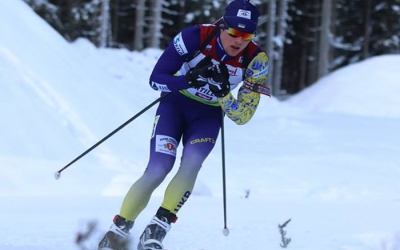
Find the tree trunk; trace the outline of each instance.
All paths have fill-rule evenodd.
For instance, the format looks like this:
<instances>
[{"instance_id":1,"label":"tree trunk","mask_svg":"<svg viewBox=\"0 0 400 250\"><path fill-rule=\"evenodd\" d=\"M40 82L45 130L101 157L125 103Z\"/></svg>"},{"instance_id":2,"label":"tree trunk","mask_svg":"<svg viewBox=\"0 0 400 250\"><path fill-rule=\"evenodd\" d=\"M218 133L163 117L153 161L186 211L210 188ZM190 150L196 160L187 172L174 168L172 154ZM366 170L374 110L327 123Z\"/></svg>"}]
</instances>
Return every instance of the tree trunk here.
<instances>
[{"instance_id":1,"label":"tree trunk","mask_svg":"<svg viewBox=\"0 0 400 250\"><path fill-rule=\"evenodd\" d=\"M279 3L279 20L277 28L277 33L278 49L274 73L273 88L273 95L278 96L280 95L281 91L282 70L284 57L284 49L285 41L286 29L287 25L286 23L287 17L286 19L287 13L287 0L280 0Z\"/></svg>"},{"instance_id":2,"label":"tree trunk","mask_svg":"<svg viewBox=\"0 0 400 250\"><path fill-rule=\"evenodd\" d=\"M109 39L110 30L109 28L110 24L109 17L110 4L110 0L102 0L101 6L100 21L100 26L99 43L98 41L99 47L107 47Z\"/></svg>"},{"instance_id":3,"label":"tree trunk","mask_svg":"<svg viewBox=\"0 0 400 250\"><path fill-rule=\"evenodd\" d=\"M367 3L365 7L366 9L365 14L364 33L364 34L363 53L362 58L365 59L369 57L369 47L371 31L371 22L372 2L371 0L367 0Z\"/></svg>"},{"instance_id":4,"label":"tree trunk","mask_svg":"<svg viewBox=\"0 0 400 250\"><path fill-rule=\"evenodd\" d=\"M322 21L319 41L319 52L318 75L318 79L324 76L329 73L329 69L330 61L329 63L330 47L329 38L331 23L331 16L332 4L331 0L323 0L322 6L322 10L321 23Z\"/></svg>"},{"instance_id":5,"label":"tree trunk","mask_svg":"<svg viewBox=\"0 0 400 250\"><path fill-rule=\"evenodd\" d=\"M273 72L274 68L274 41L275 31L276 9L276 0L269 0L268 3L268 14L267 35L267 55L269 58L269 72L267 86L273 90L273 82L274 76Z\"/></svg>"},{"instance_id":6,"label":"tree trunk","mask_svg":"<svg viewBox=\"0 0 400 250\"><path fill-rule=\"evenodd\" d=\"M308 13L310 17L309 36L308 35L307 52L308 50L307 60L308 70L306 84L308 86L312 84L318 80L318 64L319 62L318 57L318 53L319 35L321 27L321 14L320 10L321 10L320 0L314 0L309 6L309 11Z\"/></svg>"},{"instance_id":7,"label":"tree trunk","mask_svg":"<svg viewBox=\"0 0 400 250\"><path fill-rule=\"evenodd\" d=\"M134 36L134 44L133 48L138 51L142 50L144 46L143 45L143 29L144 25L145 9L145 0L139 0L137 1L136 10L136 18Z\"/></svg>"},{"instance_id":8,"label":"tree trunk","mask_svg":"<svg viewBox=\"0 0 400 250\"><path fill-rule=\"evenodd\" d=\"M150 38L151 36L150 43L150 47L155 48L159 48L160 46L160 40L162 36L161 34L162 22L161 24L162 18L162 1L164 0L153 0L152 3L152 8L153 12L152 17L153 19L150 26Z\"/></svg>"}]
</instances>

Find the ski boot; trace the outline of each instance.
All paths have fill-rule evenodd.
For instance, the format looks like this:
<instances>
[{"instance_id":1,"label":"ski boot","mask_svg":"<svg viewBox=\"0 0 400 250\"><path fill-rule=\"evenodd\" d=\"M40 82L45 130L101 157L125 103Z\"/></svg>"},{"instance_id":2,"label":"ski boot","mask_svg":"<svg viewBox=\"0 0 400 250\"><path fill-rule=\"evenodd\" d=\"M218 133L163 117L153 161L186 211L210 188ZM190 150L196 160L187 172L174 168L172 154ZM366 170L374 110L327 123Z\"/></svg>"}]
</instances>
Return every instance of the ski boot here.
<instances>
[{"instance_id":1,"label":"ski boot","mask_svg":"<svg viewBox=\"0 0 400 250\"><path fill-rule=\"evenodd\" d=\"M155 250L164 249L162 242L171 227L171 222L175 222L177 218L176 215L171 213L167 210L163 208L160 208L157 213L152 219L145 229L140 237L138 245L137 250Z\"/></svg>"},{"instance_id":2,"label":"ski boot","mask_svg":"<svg viewBox=\"0 0 400 250\"><path fill-rule=\"evenodd\" d=\"M126 219L118 215L116 215L113 220L114 223L113 223L108 231L100 242L98 246L98 250L128 250L129 248L129 231L133 226L134 222L126 220Z\"/></svg>"}]
</instances>

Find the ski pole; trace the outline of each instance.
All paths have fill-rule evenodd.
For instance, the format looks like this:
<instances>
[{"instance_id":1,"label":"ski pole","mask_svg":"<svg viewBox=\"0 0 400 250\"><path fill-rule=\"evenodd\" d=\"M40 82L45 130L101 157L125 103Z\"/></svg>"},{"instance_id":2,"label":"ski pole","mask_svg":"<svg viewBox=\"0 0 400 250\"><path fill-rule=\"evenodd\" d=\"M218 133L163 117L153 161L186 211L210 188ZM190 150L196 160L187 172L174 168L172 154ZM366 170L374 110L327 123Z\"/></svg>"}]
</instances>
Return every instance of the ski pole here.
<instances>
[{"instance_id":1,"label":"ski pole","mask_svg":"<svg viewBox=\"0 0 400 250\"><path fill-rule=\"evenodd\" d=\"M222 232L225 236L228 236L229 234L229 230L227 227L227 214L226 189L226 183L225 164L225 145L224 140L225 142L224 129L224 115L225 117L224 111L222 111L221 128L221 139L222 163L222 169L223 189L223 199L224 219L224 228Z\"/></svg>"},{"instance_id":2,"label":"ski pole","mask_svg":"<svg viewBox=\"0 0 400 250\"><path fill-rule=\"evenodd\" d=\"M68 168L70 166L88 153L105 141L116 133L124 127L134 120L153 106L160 101L169 94L169 92L167 93L163 94L139 112L124 123L110 133L81 154L65 166L59 170L55 172L54 177L57 181L60 178L61 174L61 172Z\"/></svg>"}]
</instances>

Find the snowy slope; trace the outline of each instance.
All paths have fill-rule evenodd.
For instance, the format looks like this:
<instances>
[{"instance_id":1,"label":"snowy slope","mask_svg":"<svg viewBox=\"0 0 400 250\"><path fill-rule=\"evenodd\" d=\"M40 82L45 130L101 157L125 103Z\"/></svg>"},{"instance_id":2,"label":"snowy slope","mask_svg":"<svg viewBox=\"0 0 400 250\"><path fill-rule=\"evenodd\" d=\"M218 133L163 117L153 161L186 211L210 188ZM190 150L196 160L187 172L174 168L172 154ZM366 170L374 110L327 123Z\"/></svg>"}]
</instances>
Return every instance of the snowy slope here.
<instances>
[{"instance_id":1,"label":"snowy slope","mask_svg":"<svg viewBox=\"0 0 400 250\"><path fill-rule=\"evenodd\" d=\"M195 187L195 193L179 213L179 219L165 240L166 248L171 250L210 249L280 249L281 237L277 226L292 218L286 229L288 237L292 239L288 249L313 250L400 250L400 153L400 105L398 95L400 88L399 55L385 55L352 65L332 73L287 101L281 103L274 98L263 98L255 116L246 126L238 126L227 120L225 132L228 208L228 226L231 232L227 238L222 234L223 222L221 162L221 145L219 140L211 156L205 162ZM0 249L23 250L52 249L78 249L73 240L77 232L85 229L87 222L94 220L99 224L87 247L94 249L99 237L107 230L113 217L118 211L125 192L144 169L148 159L148 146L155 109L151 109L66 170L59 181L54 180L53 173L62 167L157 98L159 94L149 87L147 81L152 68L162 51L150 48L141 52L110 49L98 49L82 38L72 44L68 43L38 16L21 0L0 1L0 135L0 232L6 232L0 240ZM160 204L165 187L173 173L156 191L149 205L136 222L132 235L135 241Z\"/></svg>"}]
</instances>

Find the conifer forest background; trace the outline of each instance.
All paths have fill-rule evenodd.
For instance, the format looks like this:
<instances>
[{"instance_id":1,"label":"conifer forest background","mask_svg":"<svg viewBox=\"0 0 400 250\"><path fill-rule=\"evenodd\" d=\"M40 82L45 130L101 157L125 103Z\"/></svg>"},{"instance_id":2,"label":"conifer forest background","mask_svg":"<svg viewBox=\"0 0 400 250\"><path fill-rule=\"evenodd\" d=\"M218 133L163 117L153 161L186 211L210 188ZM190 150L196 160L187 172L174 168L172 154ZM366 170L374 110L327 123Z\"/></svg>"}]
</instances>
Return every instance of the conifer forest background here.
<instances>
[{"instance_id":1,"label":"conifer forest background","mask_svg":"<svg viewBox=\"0 0 400 250\"><path fill-rule=\"evenodd\" d=\"M283 98L287 95L294 94L316 82L319 78L341 67L378 55L400 53L400 0L250 0L261 12L259 29L255 40L267 53L270 59L269 85L276 97ZM225 6L232 0L64 0L23 0L66 39L71 42L79 38L86 38L99 47L118 48L139 51L149 48L164 48L181 29L187 26L202 23L212 23L222 16Z\"/></svg>"}]
</instances>

